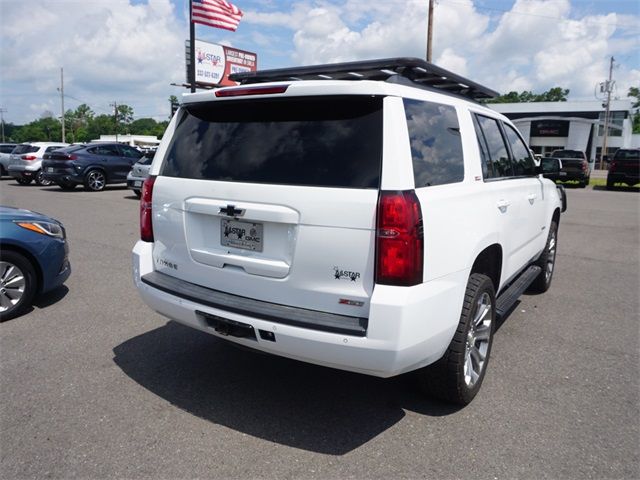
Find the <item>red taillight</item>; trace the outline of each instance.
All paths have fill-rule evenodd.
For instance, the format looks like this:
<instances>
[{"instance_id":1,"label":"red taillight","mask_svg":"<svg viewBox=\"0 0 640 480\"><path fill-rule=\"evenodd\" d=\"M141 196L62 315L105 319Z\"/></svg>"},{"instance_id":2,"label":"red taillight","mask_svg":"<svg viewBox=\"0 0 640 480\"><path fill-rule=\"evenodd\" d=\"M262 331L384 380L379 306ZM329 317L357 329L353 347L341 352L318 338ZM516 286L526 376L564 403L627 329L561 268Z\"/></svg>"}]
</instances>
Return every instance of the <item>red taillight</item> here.
<instances>
[{"instance_id":1,"label":"red taillight","mask_svg":"<svg viewBox=\"0 0 640 480\"><path fill-rule=\"evenodd\" d=\"M140 204L140 235L142 241L153 242L154 240L152 221L152 196L154 183L156 179L156 176L148 176L143 183Z\"/></svg>"},{"instance_id":2,"label":"red taillight","mask_svg":"<svg viewBox=\"0 0 640 480\"><path fill-rule=\"evenodd\" d=\"M614 171L616 167L617 166L615 161L612 161L610 164L609 168L609 172Z\"/></svg>"},{"instance_id":3,"label":"red taillight","mask_svg":"<svg viewBox=\"0 0 640 480\"><path fill-rule=\"evenodd\" d=\"M215 97L228 97L252 95L278 94L283 93L288 89L288 85L280 85L278 86L272 86L268 87L266 86L252 87L236 88L238 87L227 88L215 91Z\"/></svg>"},{"instance_id":4,"label":"red taillight","mask_svg":"<svg viewBox=\"0 0 640 480\"><path fill-rule=\"evenodd\" d=\"M586 172L588 169L588 162L584 161L582 161L582 163L581 168L583 172Z\"/></svg>"},{"instance_id":5,"label":"red taillight","mask_svg":"<svg viewBox=\"0 0 640 480\"><path fill-rule=\"evenodd\" d=\"M376 250L376 283L391 285L408 286L423 283L423 258L424 244L422 218L420 203L414 191L408 191L381 191L379 199L377 217Z\"/></svg>"},{"instance_id":6,"label":"red taillight","mask_svg":"<svg viewBox=\"0 0 640 480\"><path fill-rule=\"evenodd\" d=\"M67 161L76 160L78 158L77 155L73 154L68 154L66 159Z\"/></svg>"},{"instance_id":7,"label":"red taillight","mask_svg":"<svg viewBox=\"0 0 640 480\"><path fill-rule=\"evenodd\" d=\"M23 155L22 154L21 159L29 161L32 161L36 159L38 157L31 155Z\"/></svg>"}]
</instances>

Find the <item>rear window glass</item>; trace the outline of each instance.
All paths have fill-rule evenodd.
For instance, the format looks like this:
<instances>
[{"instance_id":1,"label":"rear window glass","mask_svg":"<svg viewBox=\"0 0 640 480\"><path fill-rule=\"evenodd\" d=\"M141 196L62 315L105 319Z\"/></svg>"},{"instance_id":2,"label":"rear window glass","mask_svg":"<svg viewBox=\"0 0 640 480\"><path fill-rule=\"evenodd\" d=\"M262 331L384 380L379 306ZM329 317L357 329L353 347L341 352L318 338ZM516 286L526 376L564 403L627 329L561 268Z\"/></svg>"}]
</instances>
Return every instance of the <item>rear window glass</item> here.
<instances>
[{"instance_id":1,"label":"rear window glass","mask_svg":"<svg viewBox=\"0 0 640 480\"><path fill-rule=\"evenodd\" d=\"M618 150L615 154L614 159L617 160L640 160L640 150Z\"/></svg>"},{"instance_id":2,"label":"rear window glass","mask_svg":"<svg viewBox=\"0 0 640 480\"><path fill-rule=\"evenodd\" d=\"M552 152L552 156L559 158L568 158L583 159L585 156L583 152L570 150L560 150Z\"/></svg>"},{"instance_id":3,"label":"rear window glass","mask_svg":"<svg viewBox=\"0 0 640 480\"><path fill-rule=\"evenodd\" d=\"M409 132L415 183L415 188L453 183L462 181L464 176L464 162L458 120L456 110L450 106L434 103L409 99L404 99L405 112Z\"/></svg>"},{"instance_id":4,"label":"rear window glass","mask_svg":"<svg viewBox=\"0 0 640 480\"><path fill-rule=\"evenodd\" d=\"M40 149L39 148L38 146L26 145L17 145L12 152L14 154L23 154L36 152Z\"/></svg>"},{"instance_id":5,"label":"rear window glass","mask_svg":"<svg viewBox=\"0 0 640 480\"><path fill-rule=\"evenodd\" d=\"M332 97L304 97L263 100L210 102L186 107L178 123L160 174L167 176L237 182L355 188L375 188L379 187L382 151L382 98L367 96L336 96Z\"/></svg>"},{"instance_id":6,"label":"rear window glass","mask_svg":"<svg viewBox=\"0 0 640 480\"><path fill-rule=\"evenodd\" d=\"M141 158L140 159L137 163L141 165L150 165L152 162L155 155L155 153L147 153Z\"/></svg>"}]
</instances>

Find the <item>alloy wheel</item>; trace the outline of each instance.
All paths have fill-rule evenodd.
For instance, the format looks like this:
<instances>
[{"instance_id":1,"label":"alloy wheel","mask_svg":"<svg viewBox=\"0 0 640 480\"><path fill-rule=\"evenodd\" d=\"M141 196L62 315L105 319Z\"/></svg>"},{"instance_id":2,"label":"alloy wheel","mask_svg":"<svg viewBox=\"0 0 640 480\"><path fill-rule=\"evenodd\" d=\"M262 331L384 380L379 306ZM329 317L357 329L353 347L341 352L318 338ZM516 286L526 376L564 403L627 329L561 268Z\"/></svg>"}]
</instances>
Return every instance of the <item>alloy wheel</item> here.
<instances>
[{"instance_id":1,"label":"alloy wheel","mask_svg":"<svg viewBox=\"0 0 640 480\"><path fill-rule=\"evenodd\" d=\"M9 262L1 261L0 264L0 312L5 312L19 303L25 292L26 281L23 272L15 265Z\"/></svg>"},{"instance_id":2,"label":"alloy wheel","mask_svg":"<svg viewBox=\"0 0 640 480\"><path fill-rule=\"evenodd\" d=\"M468 387L473 387L481 376L486 364L487 354L491 337L492 320L493 316L491 298L486 291L477 299L475 313L470 325L466 340L464 371L464 378L465 382Z\"/></svg>"},{"instance_id":3,"label":"alloy wheel","mask_svg":"<svg viewBox=\"0 0 640 480\"><path fill-rule=\"evenodd\" d=\"M549 282L553 273L554 266L555 262L556 250L556 232L552 230L549 240L547 256L547 261L545 267L545 281Z\"/></svg>"},{"instance_id":4,"label":"alloy wheel","mask_svg":"<svg viewBox=\"0 0 640 480\"><path fill-rule=\"evenodd\" d=\"M98 191L103 189L105 185L105 177L103 173L95 170L89 173L87 182L91 190Z\"/></svg>"}]
</instances>

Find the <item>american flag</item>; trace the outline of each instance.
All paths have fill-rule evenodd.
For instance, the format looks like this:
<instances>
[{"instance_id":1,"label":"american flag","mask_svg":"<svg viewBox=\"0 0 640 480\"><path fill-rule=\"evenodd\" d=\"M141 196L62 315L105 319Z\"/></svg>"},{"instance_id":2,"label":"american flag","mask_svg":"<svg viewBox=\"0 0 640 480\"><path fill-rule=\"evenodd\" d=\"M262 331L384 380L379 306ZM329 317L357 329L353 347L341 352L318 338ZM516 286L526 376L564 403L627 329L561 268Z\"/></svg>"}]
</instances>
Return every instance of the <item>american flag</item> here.
<instances>
[{"instance_id":1,"label":"american flag","mask_svg":"<svg viewBox=\"0 0 640 480\"><path fill-rule=\"evenodd\" d=\"M192 0L192 22L223 29L235 31L237 28L243 13L238 7L225 0Z\"/></svg>"}]
</instances>

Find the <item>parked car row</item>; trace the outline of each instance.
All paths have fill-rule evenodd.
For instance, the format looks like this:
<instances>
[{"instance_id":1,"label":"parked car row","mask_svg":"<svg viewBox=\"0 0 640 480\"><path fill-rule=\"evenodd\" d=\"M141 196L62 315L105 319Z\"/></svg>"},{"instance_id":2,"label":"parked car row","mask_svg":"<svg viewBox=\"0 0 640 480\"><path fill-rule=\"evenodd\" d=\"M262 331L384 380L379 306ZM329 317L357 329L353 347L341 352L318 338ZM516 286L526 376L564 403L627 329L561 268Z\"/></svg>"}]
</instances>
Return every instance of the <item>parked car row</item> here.
<instances>
[{"instance_id":1,"label":"parked car row","mask_svg":"<svg viewBox=\"0 0 640 480\"><path fill-rule=\"evenodd\" d=\"M27 185L34 181L39 185L44 186L55 184L65 190L72 190L79 184L89 191L99 191L104 189L107 184L126 183L139 196L142 183L146 177L154 151L147 149L146 153L130 146L117 143L98 142L86 144L72 144L53 142L33 142L20 144L0 144L0 173L7 174L23 185ZM132 173L130 182L127 178ZM141 159L141 164L136 166Z\"/></svg>"},{"instance_id":2,"label":"parked car row","mask_svg":"<svg viewBox=\"0 0 640 480\"><path fill-rule=\"evenodd\" d=\"M573 150L556 150L548 157L541 157L541 166L545 177L557 182L577 181L579 186L584 189L589 183L591 170L584 152ZM606 183L606 189L612 189L618 183L622 183L630 187L640 183L640 149L636 148L631 149L621 148L615 152L608 169Z\"/></svg>"}]
</instances>

